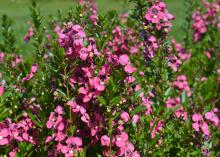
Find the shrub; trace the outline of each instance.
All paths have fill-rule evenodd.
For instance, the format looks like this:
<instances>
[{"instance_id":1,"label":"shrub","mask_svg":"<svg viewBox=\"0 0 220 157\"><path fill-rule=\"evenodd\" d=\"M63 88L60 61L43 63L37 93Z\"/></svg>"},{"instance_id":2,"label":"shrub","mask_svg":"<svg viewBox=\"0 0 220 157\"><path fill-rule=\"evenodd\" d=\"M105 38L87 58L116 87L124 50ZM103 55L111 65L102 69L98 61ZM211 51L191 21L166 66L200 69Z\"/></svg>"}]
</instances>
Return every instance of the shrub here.
<instances>
[{"instance_id":1,"label":"shrub","mask_svg":"<svg viewBox=\"0 0 220 157\"><path fill-rule=\"evenodd\" d=\"M40 10L36 2L32 3L31 12L32 22L30 28L24 37L24 41L31 45L34 53L33 62L25 61L19 53L19 47L14 46L16 42L14 32L11 27L11 23L7 16L3 16L2 33L4 39L0 46L0 62L1 66L0 99L1 108L0 119L0 154L12 156L64 156L68 157L75 156L124 156L129 157L152 156L220 156L219 145L220 126L219 115L219 94L220 88L219 49L220 1L202 1L197 3L191 0L186 0L187 11L186 15L185 36L183 43L178 43L169 35L172 28L172 22L175 18L168 10L166 4L159 0L130 0L134 8L127 13L119 14L115 11L111 11L104 14L98 14L96 4L91 0L87 1L81 1L75 10L71 9L67 15L59 15L50 19L46 25L43 24Z\"/></svg>"}]
</instances>

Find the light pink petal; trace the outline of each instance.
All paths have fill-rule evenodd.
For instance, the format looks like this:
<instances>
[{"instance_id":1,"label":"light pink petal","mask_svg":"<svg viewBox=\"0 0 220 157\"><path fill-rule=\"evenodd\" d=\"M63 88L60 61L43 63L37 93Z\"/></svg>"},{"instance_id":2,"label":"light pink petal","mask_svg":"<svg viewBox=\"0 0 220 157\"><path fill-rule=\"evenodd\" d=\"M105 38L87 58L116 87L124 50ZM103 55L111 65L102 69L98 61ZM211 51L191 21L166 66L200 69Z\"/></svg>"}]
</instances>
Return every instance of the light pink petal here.
<instances>
[{"instance_id":1,"label":"light pink petal","mask_svg":"<svg viewBox=\"0 0 220 157\"><path fill-rule=\"evenodd\" d=\"M129 74L133 73L138 69L134 67L133 66L129 64L124 67L124 71Z\"/></svg>"},{"instance_id":2,"label":"light pink petal","mask_svg":"<svg viewBox=\"0 0 220 157\"><path fill-rule=\"evenodd\" d=\"M197 123L193 123L192 126L194 129L194 130L198 132L199 130L199 124Z\"/></svg>"},{"instance_id":3,"label":"light pink petal","mask_svg":"<svg viewBox=\"0 0 220 157\"><path fill-rule=\"evenodd\" d=\"M119 63L122 65L126 65L130 62L129 58L127 54L124 54L120 56L119 59Z\"/></svg>"},{"instance_id":4,"label":"light pink petal","mask_svg":"<svg viewBox=\"0 0 220 157\"><path fill-rule=\"evenodd\" d=\"M2 96L4 92L4 88L1 86L0 87L0 96Z\"/></svg>"},{"instance_id":5,"label":"light pink petal","mask_svg":"<svg viewBox=\"0 0 220 157\"><path fill-rule=\"evenodd\" d=\"M34 73L36 73L38 69L38 64L33 64L31 68L31 72Z\"/></svg>"},{"instance_id":6,"label":"light pink petal","mask_svg":"<svg viewBox=\"0 0 220 157\"><path fill-rule=\"evenodd\" d=\"M6 138L2 138L4 139L0 139L0 145L3 145L1 146L9 144L9 140Z\"/></svg>"}]
</instances>

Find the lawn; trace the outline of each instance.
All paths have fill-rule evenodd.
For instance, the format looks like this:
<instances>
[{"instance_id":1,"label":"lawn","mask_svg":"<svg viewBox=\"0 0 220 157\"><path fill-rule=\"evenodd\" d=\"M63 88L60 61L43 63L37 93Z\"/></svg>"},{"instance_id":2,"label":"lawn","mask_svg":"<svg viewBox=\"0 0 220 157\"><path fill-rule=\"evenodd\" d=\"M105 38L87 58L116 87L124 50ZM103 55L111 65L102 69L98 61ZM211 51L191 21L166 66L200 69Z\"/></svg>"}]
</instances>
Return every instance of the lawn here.
<instances>
[{"instance_id":1,"label":"lawn","mask_svg":"<svg viewBox=\"0 0 220 157\"><path fill-rule=\"evenodd\" d=\"M26 33L28 28L28 24L27 24L30 19L30 9L29 11L30 5L31 5L30 0L0 0L0 16L4 14L7 14L12 20L13 18L13 24L15 32L16 32L17 40L24 50L27 51L28 49L27 45L23 42L23 37L25 33ZM77 4L72 0L40 0L39 3L42 13L44 16L44 20L46 20L49 15L55 15L58 9L62 11L63 13L67 12L69 7L74 6ZM185 0L166 0L167 3L171 13L172 13L177 17L175 21L174 20L174 25L172 33L176 38L177 40L181 40L182 39L181 32L181 27L183 24L184 14L184 10L183 1ZM117 0L97 0L98 7L100 12L105 12L109 10L115 9L121 12L126 10L126 6L123 5L122 0L121 1ZM27 52L23 52L23 54L27 54ZM1 35L0 38L1 40Z\"/></svg>"}]
</instances>

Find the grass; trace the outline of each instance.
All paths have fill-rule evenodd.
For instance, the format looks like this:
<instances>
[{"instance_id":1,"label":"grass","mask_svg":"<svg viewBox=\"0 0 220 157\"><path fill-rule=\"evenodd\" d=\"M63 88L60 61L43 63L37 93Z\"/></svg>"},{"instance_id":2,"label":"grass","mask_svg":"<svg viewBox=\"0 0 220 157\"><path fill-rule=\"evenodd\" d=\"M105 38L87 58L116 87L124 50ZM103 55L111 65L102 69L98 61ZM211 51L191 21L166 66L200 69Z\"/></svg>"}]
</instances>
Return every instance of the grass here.
<instances>
[{"instance_id":1,"label":"grass","mask_svg":"<svg viewBox=\"0 0 220 157\"><path fill-rule=\"evenodd\" d=\"M23 50L28 51L28 45L26 45L23 41L23 37L26 32L27 32L28 26L28 22L31 18L30 17L30 11L29 6L30 8L31 4L30 0L0 0L0 16L4 15L2 14L7 14L13 21L14 30L15 30L18 43ZM49 15L55 15L58 9L62 11L64 13L68 11L68 10L71 6L75 6L77 4L71 0L39 0L39 4L45 21ZM176 39L180 41L182 38L181 26L183 25L184 14L184 10L183 1L185 0L166 0L166 3L167 1L170 12L176 16L176 20L174 21L173 32L172 30L172 35L176 37ZM102 12L106 12L106 11L114 9L119 11L123 11L127 8L122 4L123 0L96 0L98 5L99 11ZM28 52L21 52L24 54L30 53ZM0 38L1 40L1 35Z\"/></svg>"}]
</instances>

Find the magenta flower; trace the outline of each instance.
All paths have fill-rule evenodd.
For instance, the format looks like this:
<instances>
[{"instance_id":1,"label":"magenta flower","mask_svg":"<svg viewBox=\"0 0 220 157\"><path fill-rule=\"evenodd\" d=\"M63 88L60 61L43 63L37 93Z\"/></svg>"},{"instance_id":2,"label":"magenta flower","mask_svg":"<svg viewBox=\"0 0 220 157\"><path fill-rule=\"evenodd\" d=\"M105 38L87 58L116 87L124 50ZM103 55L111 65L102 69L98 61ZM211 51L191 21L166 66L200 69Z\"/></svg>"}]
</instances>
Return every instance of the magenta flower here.
<instances>
[{"instance_id":1,"label":"magenta flower","mask_svg":"<svg viewBox=\"0 0 220 157\"><path fill-rule=\"evenodd\" d=\"M25 35L23 39L24 39L25 43L26 41L27 43L34 34L33 28L31 27L30 27L27 34Z\"/></svg>"},{"instance_id":2,"label":"magenta flower","mask_svg":"<svg viewBox=\"0 0 220 157\"><path fill-rule=\"evenodd\" d=\"M120 116L121 118L124 122L128 122L130 118L129 114L128 113L123 111Z\"/></svg>"},{"instance_id":3,"label":"magenta flower","mask_svg":"<svg viewBox=\"0 0 220 157\"><path fill-rule=\"evenodd\" d=\"M212 119L215 115L214 112L208 112L205 114L205 118L208 120Z\"/></svg>"},{"instance_id":4,"label":"magenta flower","mask_svg":"<svg viewBox=\"0 0 220 157\"><path fill-rule=\"evenodd\" d=\"M156 24L160 22L161 19L162 21L165 17L164 13L160 11L162 9L158 6L155 5L153 6L149 9L147 14L145 16L146 20L148 20L148 21L153 23Z\"/></svg>"},{"instance_id":5,"label":"magenta flower","mask_svg":"<svg viewBox=\"0 0 220 157\"><path fill-rule=\"evenodd\" d=\"M119 135L116 135L115 138L115 145L120 148L126 147L125 146L126 142L128 141L128 137L127 133L123 132Z\"/></svg>"},{"instance_id":6,"label":"magenta flower","mask_svg":"<svg viewBox=\"0 0 220 157\"><path fill-rule=\"evenodd\" d=\"M135 124L137 124L139 120L140 116L139 118L139 115L135 114L132 118L132 122Z\"/></svg>"},{"instance_id":7,"label":"magenta flower","mask_svg":"<svg viewBox=\"0 0 220 157\"><path fill-rule=\"evenodd\" d=\"M38 64L33 64L31 68L31 72L34 73L36 73L38 69Z\"/></svg>"},{"instance_id":8,"label":"magenta flower","mask_svg":"<svg viewBox=\"0 0 220 157\"><path fill-rule=\"evenodd\" d=\"M9 135L9 130L6 128L0 128L0 145L5 145L9 144L9 137L8 139Z\"/></svg>"},{"instance_id":9,"label":"magenta flower","mask_svg":"<svg viewBox=\"0 0 220 157\"><path fill-rule=\"evenodd\" d=\"M129 74L135 73L134 72L138 69L134 67L130 64L128 64L124 67L124 71Z\"/></svg>"},{"instance_id":10,"label":"magenta flower","mask_svg":"<svg viewBox=\"0 0 220 157\"><path fill-rule=\"evenodd\" d=\"M58 131L55 135L55 141L61 142L62 141L67 137L67 135L60 131Z\"/></svg>"},{"instance_id":11,"label":"magenta flower","mask_svg":"<svg viewBox=\"0 0 220 157\"><path fill-rule=\"evenodd\" d=\"M101 137L101 145L104 146L108 147L110 144L110 138L106 135L105 135Z\"/></svg>"},{"instance_id":12,"label":"magenta flower","mask_svg":"<svg viewBox=\"0 0 220 157\"><path fill-rule=\"evenodd\" d=\"M79 52L79 57L83 60L81 61L86 61L88 56L89 56L89 52L86 48L82 48Z\"/></svg>"},{"instance_id":13,"label":"magenta flower","mask_svg":"<svg viewBox=\"0 0 220 157\"><path fill-rule=\"evenodd\" d=\"M105 89L104 82L101 81L100 78L96 77L92 78L89 79L89 84L87 84L83 87L79 88L79 93L83 94L84 98L83 97L83 102L88 102L93 98L95 98L100 95L101 92Z\"/></svg>"},{"instance_id":14,"label":"magenta flower","mask_svg":"<svg viewBox=\"0 0 220 157\"><path fill-rule=\"evenodd\" d=\"M130 62L129 58L127 54L122 54L124 55L120 55L119 59L119 63L124 66L130 63Z\"/></svg>"},{"instance_id":15,"label":"magenta flower","mask_svg":"<svg viewBox=\"0 0 220 157\"><path fill-rule=\"evenodd\" d=\"M66 142L68 145L72 145L77 147L81 147L83 143L82 144L82 139L79 137L68 137L66 141Z\"/></svg>"},{"instance_id":16,"label":"magenta flower","mask_svg":"<svg viewBox=\"0 0 220 157\"><path fill-rule=\"evenodd\" d=\"M177 71L179 67L182 63L176 56L170 56L166 59L168 59L168 65L171 69L172 68L173 71Z\"/></svg>"},{"instance_id":17,"label":"magenta flower","mask_svg":"<svg viewBox=\"0 0 220 157\"><path fill-rule=\"evenodd\" d=\"M198 122L202 120L203 120L203 118L201 114L193 114L192 119L194 122Z\"/></svg>"},{"instance_id":18,"label":"magenta flower","mask_svg":"<svg viewBox=\"0 0 220 157\"><path fill-rule=\"evenodd\" d=\"M212 110L211 112L207 112L205 115L205 118L213 123L214 123L215 126L218 126L220 122L219 118Z\"/></svg>"},{"instance_id":19,"label":"magenta flower","mask_svg":"<svg viewBox=\"0 0 220 157\"><path fill-rule=\"evenodd\" d=\"M208 136L210 135L209 128L207 124L208 123L203 122L200 126L204 134Z\"/></svg>"},{"instance_id":20,"label":"magenta flower","mask_svg":"<svg viewBox=\"0 0 220 157\"><path fill-rule=\"evenodd\" d=\"M4 93L4 87L0 86L0 95L1 97Z\"/></svg>"},{"instance_id":21,"label":"magenta flower","mask_svg":"<svg viewBox=\"0 0 220 157\"><path fill-rule=\"evenodd\" d=\"M46 124L47 128L49 129L53 128L58 130L59 131L63 131L65 127L65 125L63 117L61 115L63 112L63 108L61 106L57 106L57 109L56 107L55 112L51 112L49 118L49 119Z\"/></svg>"},{"instance_id":22,"label":"magenta flower","mask_svg":"<svg viewBox=\"0 0 220 157\"><path fill-rule=\"evenodd\" d=\"M62 115L63 111L63 107L62 107L58 105L55 110L55 112L59 114L60 115Z\"/></svg>"},{"instance_id":23,"label":"magenta flower","mask_svg":"<svg viewBox=\"0 0 220 157\"><path fill-rule=\"evenodd\" d=\"M22 80L23 82L28 81L33 78L38 69L38 64L33 64L31 68L31 72L27 75L29 76L23 78Z\"/></svg>"},{"instance_id":24,"label":"magenta flower","mask_svg":"<svg viewBox=\"0 0 220 157\"><path fill-rule=\"evenodd\" d=\"M198 132L200 131L200 128L204 134L208 136L210 135L209 128L206 122L204 122L204 120L201 114L193 114L192 119L194 122L192 125L193 129Z\"/></svg>"}]
</instances>

